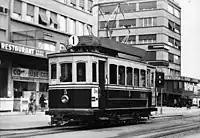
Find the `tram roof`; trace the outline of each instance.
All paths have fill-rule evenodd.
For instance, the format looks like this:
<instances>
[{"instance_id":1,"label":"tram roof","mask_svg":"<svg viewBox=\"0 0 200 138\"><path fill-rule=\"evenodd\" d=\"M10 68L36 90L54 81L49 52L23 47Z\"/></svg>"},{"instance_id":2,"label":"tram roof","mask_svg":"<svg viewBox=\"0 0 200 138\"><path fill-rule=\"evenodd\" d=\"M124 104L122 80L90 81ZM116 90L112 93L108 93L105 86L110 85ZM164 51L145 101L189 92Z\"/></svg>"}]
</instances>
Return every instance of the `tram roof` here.
<instances>
[{"instance_id":1,"label":"tram roof","mask_svg":"<svg viewBox=\"0 0 200 138\"><path fill-rule=\"evenodd\" d=\"M138 47L133 47L132 45L121 43L111 39L101 37L97 38L99 37L89 36L79 36L79 42L78 46L98 46L113 50L117 51L121 53L125 53L127 54L136 56L144 58L146 53L147 52L143 49L137 48Z\"/></svg>"}]
</instances>

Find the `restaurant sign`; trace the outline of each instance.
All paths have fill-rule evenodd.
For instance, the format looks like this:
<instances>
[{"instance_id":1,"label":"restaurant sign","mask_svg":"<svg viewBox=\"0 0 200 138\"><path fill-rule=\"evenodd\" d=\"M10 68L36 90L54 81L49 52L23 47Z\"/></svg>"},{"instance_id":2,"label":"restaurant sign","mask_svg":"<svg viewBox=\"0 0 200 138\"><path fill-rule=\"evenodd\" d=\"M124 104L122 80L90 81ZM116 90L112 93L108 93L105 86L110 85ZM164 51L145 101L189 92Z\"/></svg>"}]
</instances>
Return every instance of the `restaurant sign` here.
<instances>
[{"instance_id":1,"label":"restaurant sign","mask_svg":"<svg viewBox=\"0 0 200 138\"><path fill-rule=\"evenodd\" d=\"M24 79L22 78L27 79L43 79L47 80L48 78L48 72L46 71L35 70L23 68L12 68L12 77L16 79Z\"/></svg>"},{"instance_id":2,"label":"restaurant sign","mask_svg":"<svg viewBox=\"0 0 200 138\"><path fill-rule=\"evenodd\" d=\"M15 53L19 53L27 55L36 56L43 57L47 57L46 54L47 53L43 50L33 48L19 45L17 45L13 43L0 42L0 49L7 51L13 52Z\"/></svg>"},{"instance_id":3,"label":"restaurant sign","mask_svg":"<svg viewBox=\"0 0 200 138\"><path fill-rule=\"evenodd\" d=\"M176 80L185 81L197 83L200 81L197 79L188 77L180 76L165 76L165 80Z\"/></svg>"}]
</instances>

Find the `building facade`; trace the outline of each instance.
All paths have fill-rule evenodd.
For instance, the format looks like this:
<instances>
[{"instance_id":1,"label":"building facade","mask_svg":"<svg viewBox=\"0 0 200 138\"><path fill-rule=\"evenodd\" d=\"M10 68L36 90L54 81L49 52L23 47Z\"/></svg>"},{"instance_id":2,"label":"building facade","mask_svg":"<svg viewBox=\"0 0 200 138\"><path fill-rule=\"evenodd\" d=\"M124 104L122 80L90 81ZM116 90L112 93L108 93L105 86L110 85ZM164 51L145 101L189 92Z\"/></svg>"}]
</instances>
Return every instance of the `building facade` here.
<instances>
[{"instance_id":1,"label":"building facade","mask_svg":"<svg viewBox=\"0 0 200 138\"><path fill-rule=\"evenodd\" d=\"M124 40L125 36L129 35L128 44L132 44L137 47L147 50L147 55L146 60L151 64L157 66L158 70L163 72L166 74L164 75L181 76L181 8L177 3L172 0L128 0L128 3L121 3L120 8L116 10L118 13L116 17L112 14L117 5L118 4L102 4L99 7L99 20L98 35L101 37L108 37L108 33L106 27L106 22L109 20L108 28L112 28L112 39L121 42ZM122 15L120 11L123 11ZM100 0L101 3L104 1Z\"/></svg>"},{"instance_id":2,"label":"building facade","mask_svg":"<svg viewBox=\"0 0 200 138\"><path fill-rule=\"evenodd\" d=\"M66 48L68 42L68 38L72 35L89 35L92 31L95 35L94 26L94 22L91 8L93 1L91 0L48 0L48 2L45 0L1 0L0 5L0 110L10 110L17 109L15 102L17 98L24 98L28 99L31 93L32 92L36 93L37 101L42 93L48 97L47 93L48 85L48 65L47 54L53 52L59 51Z\"/></svg>"}]
</instances>

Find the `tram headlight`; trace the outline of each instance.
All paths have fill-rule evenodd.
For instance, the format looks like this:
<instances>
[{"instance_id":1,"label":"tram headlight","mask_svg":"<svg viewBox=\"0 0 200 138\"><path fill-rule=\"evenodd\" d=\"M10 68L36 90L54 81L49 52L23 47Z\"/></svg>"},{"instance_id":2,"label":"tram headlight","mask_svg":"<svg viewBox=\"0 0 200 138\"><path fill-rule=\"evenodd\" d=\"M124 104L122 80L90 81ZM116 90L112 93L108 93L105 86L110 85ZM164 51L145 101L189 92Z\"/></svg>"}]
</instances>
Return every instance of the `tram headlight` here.
<instances>
[{"instance_id":1,"label":"tram headlight","mask_svg":"<svg viewBox=\"0 0 200 138\"><path fill-rule=\"evenodd\" d=\"M63 103L67 103L69 101L69 97L67 95L63 95L61 98L61 102Z\"/></svg>"}]
</instances>

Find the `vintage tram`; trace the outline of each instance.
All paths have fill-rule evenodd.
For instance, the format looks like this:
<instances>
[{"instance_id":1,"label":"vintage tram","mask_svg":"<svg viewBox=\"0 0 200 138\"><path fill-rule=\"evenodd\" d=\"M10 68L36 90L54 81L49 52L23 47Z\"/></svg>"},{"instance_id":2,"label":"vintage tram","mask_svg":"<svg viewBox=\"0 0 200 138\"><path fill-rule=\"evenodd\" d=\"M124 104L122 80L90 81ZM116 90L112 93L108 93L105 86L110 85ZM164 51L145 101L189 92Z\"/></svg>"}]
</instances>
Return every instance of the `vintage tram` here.
<instances>
[{"instance_id":1,"label":"vintage tram","mask_svg":"<svg viewBox=\"0 0 200 138\"><path fill-rule=\"evenodd\" d=\"M48 55L49 63L49 109L45 114L51 116L51 124L58 124L56 125L64 124L70 121L75 120L86 122L101 120L115 121L124 120L137 119L143 117L149 117L152 111L156 111L155 104L155 67L150 65L145 62L145 51L141 49L106 38L99 38L91 36L80 36L78 45L69 47L65 50Z\"/></svg>"}]
</instances>

